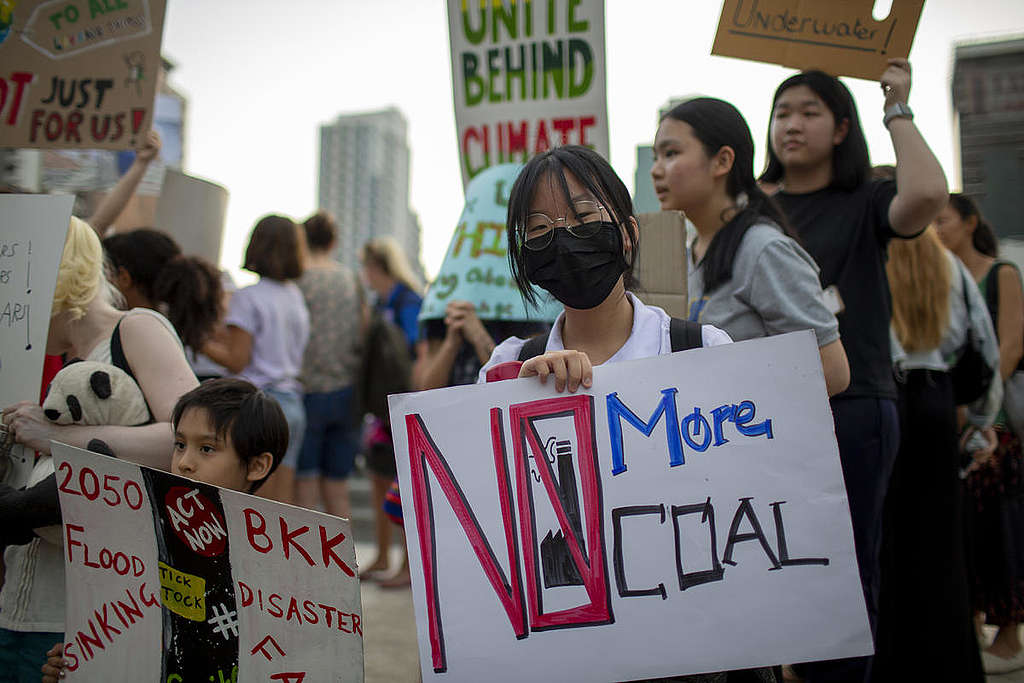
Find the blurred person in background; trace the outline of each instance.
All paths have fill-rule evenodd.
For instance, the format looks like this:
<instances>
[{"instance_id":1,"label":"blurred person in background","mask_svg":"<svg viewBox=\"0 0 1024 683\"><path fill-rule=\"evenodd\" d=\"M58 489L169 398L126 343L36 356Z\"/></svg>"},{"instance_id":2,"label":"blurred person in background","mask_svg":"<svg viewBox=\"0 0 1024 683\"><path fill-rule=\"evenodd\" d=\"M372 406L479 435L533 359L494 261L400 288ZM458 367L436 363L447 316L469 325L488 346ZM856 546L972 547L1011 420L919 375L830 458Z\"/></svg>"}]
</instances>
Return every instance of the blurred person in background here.
<instances>
[{"instance_id":1,"label":"blurred person in background","mask_svg":"<svg viewBox=\"0 0 1024 683\"><path fill-rule=\"evenodd\" d=\"M995 638L982 654L985 671L991 674L1004 673L1024 668L1024 652L1019 636L1019 625L1024 619L1024 460L1021 435L1011 428L1007 408L1012 397L1010 380L1020 365L1024 349L1024 295L1019 272L1013 264L998 260L998 244L994 233L971 198L954 192L934 223L944 244L964 263L984 295L999 342L1000 374L1007 386L1003 409L996 419L995 428L998 444L992 457L976 462L967 479L968 568L971 576L972 601L980 622L999 627Z\"/></svg>"},{"instance_id":2,"label":"blurred person in background","mask_svg":"<svg viewBox=\"0 0 1024 683\"><path fill-rule=\"evenodd\" d=\"M290 219L276 214L260 218L254 227L246 250L243 268L261 276L256 284L240 289L232 295L223 328L203 346L203 353L238 377L247 380L277 400L285 415L289 428L289 446L281 464L261 489L261 495L281 502L292 503L295 497L295 473L302 444L306 421L299 375L309 334L309 314L301 291L295 283L302 274L306 257L305 232Z\"/></svg>"},{"instance_id":3,"label":"blurred person in background","mask_svg":"<svg viewBox=\"0 0 1024 683\"><path fill-rule=\"evenodd\" d=\"M358 446L360 422L355 403L355 385L360 363L360 343L363 327L363 293L356 275L331 257L337 246L337 224L328 213L318 212L306 220L303 225L309 255L305 271L297 283L302 292L309 312L310 334L304 357L300 380L305 391L306 428L297 471L297 504L312 509L322 500L328 514L346 518L351 515L347 479L352 471Z\"/></svg>"}]
</instances>

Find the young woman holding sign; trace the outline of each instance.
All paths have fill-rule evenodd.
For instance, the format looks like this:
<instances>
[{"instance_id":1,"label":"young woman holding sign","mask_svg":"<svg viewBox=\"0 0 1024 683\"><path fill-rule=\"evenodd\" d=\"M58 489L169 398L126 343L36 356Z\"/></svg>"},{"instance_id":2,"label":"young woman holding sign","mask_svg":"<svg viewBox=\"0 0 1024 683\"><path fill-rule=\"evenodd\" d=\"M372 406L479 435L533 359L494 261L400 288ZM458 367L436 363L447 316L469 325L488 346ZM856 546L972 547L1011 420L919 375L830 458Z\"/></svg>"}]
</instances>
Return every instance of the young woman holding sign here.
<instances>
[{"instance_id":1,"label":"young woman holding sign","mask_svg":"<svg viewBox=\"0 0 1024 683\"><path fill-rule=\"evenodd\" d=\"M892 237L912 237L924 229L946 203L947 186L942 169L912 121L913 114L907 104L911 83L910 63L894 58L879 80L885 97L883 121L891 134L896 158L896 181L871 180L868 150L852 95L838 79L819 71L801 72L781 83L773 98L768 145L768 165L760 180L777 188L775 197L804 247L821 268L820 281L833 300L850 367L850 387L831 401L850 508L861 577L872 627L877 613L882 508L899 441L896 388L892 373L889 337L891 310L885 268L885 248ZM862 680L868 673L869 657L806 668L810 680Z\"/></svg>"},{"instance_id":2,"label":"young woman holding sign","mask_svg":"<svg viewBox=\"0 0 1024 683\"><path fill-rule=\"evenodd\" d=\"M697 236L688 249L688 289L690 320L709 322L726 330L735 341L806 329L815 330L829 396L843 391L849 383L849 368L834 314L825 306L816 263L787 233L788 223L777 204L758 187L753 176L753 142L748 126L739 111L727 102L711 98L697 98L678 105L663 117L656 135L651 175L662 209L683 211L696 227Z\"/></svg>"}]
</instances>

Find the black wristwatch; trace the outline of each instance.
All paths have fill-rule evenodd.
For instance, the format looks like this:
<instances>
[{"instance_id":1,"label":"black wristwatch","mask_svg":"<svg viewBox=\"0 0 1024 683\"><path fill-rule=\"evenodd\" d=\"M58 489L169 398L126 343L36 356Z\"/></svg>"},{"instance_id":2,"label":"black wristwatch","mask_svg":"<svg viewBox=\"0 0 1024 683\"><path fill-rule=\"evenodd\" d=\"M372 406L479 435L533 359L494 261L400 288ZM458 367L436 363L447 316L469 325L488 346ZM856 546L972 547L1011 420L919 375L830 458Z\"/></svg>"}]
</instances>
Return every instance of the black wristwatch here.
<instances>
[{"instance_id":1,"label":"black wristwatch","mask_svg":"<svg viewBox=\"0 0 1024 683\"><path fill-rule=\"evenodd\" d=\"M885 108L884 113L883 123L887 129L890 122L895 118L902 118L913 119L914 114L910 107L905 103L897 102Z\"/></svg>"}]
</instances>

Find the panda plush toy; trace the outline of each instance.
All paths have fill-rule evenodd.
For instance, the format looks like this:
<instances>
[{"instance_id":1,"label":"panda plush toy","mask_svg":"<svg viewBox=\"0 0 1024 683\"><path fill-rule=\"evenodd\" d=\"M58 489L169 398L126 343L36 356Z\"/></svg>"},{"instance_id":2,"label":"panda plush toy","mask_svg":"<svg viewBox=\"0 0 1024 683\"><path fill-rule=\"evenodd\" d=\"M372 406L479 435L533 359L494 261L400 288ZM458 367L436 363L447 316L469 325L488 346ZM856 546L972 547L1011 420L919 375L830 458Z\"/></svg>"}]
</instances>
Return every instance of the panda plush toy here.
<instances>
[{"instance_id":1,"label":"panda plush toy","mask_svg":"<svg viewBox=\"0 0 1024 683\"><path fill-rule=\"evenodd\" d=\"M146 424L151 418L143 393L133 378L117 366L91 361L78 361L67 365L52 380L43 408L46 418L58 425L105 425L132 426ZM0 484L0 517L6 524L0 535L0 545L30 543L35 536L58 546L61 542L61 525L37 527L30 520L60 518L52 455L44 455L37 459L25 488L18 490ZM107 455L116 455L106 443L97 438L87 444L87 450Z\"/></svg>"},{"instance_id":2,"label":"panda plush toy","mask_svg":"<svg viewBox=\"0 0 1024 683\"><path fill-rule=\"evenodd\" d=\"M125 372L113 365L91 361L78 361L68 365L55 375L43 405L44 416L56 424L136 426L147 423L150 419L148 407L143 394L135 380Z\"/></svg>"}]
</instances>

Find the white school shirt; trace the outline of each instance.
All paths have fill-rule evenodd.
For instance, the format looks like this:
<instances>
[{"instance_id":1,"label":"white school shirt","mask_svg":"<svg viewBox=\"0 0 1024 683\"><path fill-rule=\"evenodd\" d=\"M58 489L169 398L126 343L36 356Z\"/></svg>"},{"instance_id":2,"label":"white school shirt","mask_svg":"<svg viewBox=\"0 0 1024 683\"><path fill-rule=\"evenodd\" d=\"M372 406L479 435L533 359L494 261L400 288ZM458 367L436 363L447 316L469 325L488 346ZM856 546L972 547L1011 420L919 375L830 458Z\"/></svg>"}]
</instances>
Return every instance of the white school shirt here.
<instances>
[{"instance_id":1,"label":"white school shirt","mask_svg":"<svg viewBox=\"0 0 1024 683\"><path fill-rule=\"evenodd\" d=\"M651 357L671 353L670 316L661 308L644 304L637 296L630 292L625 292L633 307L633 324L630 336L620 349L608 359L607 363ZM526 340L511 336L496 347L487 363L482 367L478 376L478 383L486 382L486 372L492 367L505 362L518 360L519 354ZM731 343L733 339L724 331L711 325L701 325L702 346L708 347ZM565 313L563 311L554 322L544 352L564 350L561 332Z\"/></svg>"}]
</instances>

